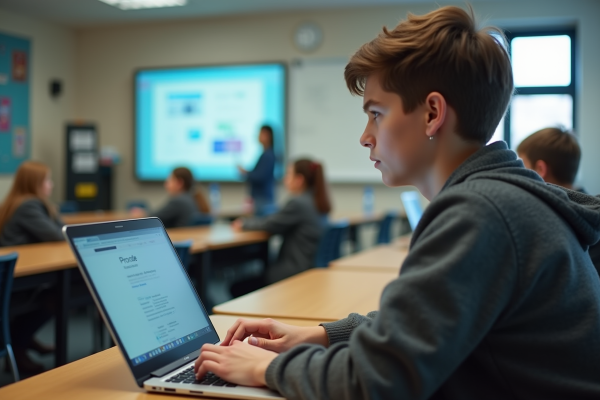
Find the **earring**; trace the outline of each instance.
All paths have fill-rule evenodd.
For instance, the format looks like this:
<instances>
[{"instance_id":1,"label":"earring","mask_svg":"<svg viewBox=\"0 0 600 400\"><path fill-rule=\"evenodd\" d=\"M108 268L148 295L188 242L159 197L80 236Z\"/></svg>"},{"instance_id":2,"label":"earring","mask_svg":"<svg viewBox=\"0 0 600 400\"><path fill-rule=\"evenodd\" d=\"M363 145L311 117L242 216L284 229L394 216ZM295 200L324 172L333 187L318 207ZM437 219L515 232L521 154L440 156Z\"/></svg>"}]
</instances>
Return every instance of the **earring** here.
<instances>
[{"instance_id":1,"label":"earring","mask_svg":"<svg viewBox=\"0 0 600 400\"><path fill-rule=\"evenodd\" d=\"M434 138L434 136L430 136L429 139L429 140L433 140Z\"/></svg>"}]
</instances>

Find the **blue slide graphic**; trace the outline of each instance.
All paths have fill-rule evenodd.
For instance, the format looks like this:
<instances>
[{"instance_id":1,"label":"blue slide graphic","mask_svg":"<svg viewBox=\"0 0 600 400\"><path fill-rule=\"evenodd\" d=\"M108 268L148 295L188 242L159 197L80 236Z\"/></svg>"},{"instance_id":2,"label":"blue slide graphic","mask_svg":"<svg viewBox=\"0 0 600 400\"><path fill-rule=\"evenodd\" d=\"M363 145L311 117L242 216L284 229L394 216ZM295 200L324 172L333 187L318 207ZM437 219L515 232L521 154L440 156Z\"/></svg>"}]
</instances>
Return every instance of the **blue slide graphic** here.
<instances>
[{"instance_id":1,"label":"blue slide graphic","mask_svg":"<svg viewBox=\"0 0 600 400\"><path fill-rule=\"evenodd\" d=\"M281 178L283 170L282 162L285 151L285 103L286 73L284 64L254 64L248 65L214 66L171 69L150 69L138 71L135 76L135 136L136 176L141 180L153 181L166 179L173 168L183 165L191 169L196 179L204 181L241 181L237 166L252 169L263 149L258 142L258 133L261 126L267 124L273 127L275 151L278 161L276 168L276 178Z\"/></svg>"}]
</instances>

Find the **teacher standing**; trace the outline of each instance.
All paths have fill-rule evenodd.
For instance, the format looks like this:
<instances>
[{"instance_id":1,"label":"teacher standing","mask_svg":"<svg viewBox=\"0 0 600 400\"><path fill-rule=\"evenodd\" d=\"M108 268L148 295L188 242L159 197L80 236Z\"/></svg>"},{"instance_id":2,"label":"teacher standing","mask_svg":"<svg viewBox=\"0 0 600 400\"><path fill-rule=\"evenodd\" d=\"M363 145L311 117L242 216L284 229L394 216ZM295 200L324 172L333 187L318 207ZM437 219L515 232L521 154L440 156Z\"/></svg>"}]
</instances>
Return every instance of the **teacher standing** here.
<instances>
[{"instance_id":1,"label":"teacher standing","mask_svg":"<svg viewBox=\"0 0 600 400\"><path fill-rule=\"evenodd\" d=\"M263 147L263 153L259 158L253 170L248 171L238 165L238 169L248 183L250 191L250 195L253 201L254 209L254 213L259 216L267 214L273 208L274 202L274 189L275 181L274 176L275 160L275 156L273 148L273 129L267 125L263 125L260 130L258 139Z\"/></svg>"}]
</instances>

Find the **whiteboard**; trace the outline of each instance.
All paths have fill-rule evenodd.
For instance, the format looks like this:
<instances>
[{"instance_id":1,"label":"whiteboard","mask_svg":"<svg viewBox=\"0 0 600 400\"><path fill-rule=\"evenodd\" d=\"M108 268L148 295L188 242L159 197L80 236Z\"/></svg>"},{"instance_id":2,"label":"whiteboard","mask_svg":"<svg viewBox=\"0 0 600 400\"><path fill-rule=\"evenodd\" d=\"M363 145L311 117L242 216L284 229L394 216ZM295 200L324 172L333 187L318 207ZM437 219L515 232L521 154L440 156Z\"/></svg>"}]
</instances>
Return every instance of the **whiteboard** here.
<instances>
[{"instance_id":1,"label":"whiteboard","mask_svg":"<svg viewBox=\"0 0 600 400\"><path fill-rule=\"evenodd\" d=\"M334 182L381 182L381 173L373 167L373 162L369 160L369 150L361 146L359 141L367 122L367 118L362 109L362 97L351 95L346 86L343 73L348 60L344 58L328 58L324 59L298 60L293 62L290 67L289 94L289 159L293 160L299 157L308 156L324 163L327 180Z\"/></svg>"}]
</instances>

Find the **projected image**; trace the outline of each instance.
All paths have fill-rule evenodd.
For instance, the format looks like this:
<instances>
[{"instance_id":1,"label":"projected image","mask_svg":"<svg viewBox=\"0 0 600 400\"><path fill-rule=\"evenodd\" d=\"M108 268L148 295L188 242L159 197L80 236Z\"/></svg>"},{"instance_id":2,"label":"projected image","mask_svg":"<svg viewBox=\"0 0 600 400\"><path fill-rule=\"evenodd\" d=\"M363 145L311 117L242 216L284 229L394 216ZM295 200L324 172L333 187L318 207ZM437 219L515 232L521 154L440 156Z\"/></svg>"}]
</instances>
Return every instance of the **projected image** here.
<instances>
[{"instance_id":1,"label":"projected image","mask_svg":"<svg viewBox=\"0 0 600 400\"><path fill-rule=\"evenodd\" d=\"M285 148L284 121L285 78L283 66L278 64L263 65L212 67L178 70L153 70L139 72L136 77L136 173L140 180L164 180L175 166L188 166L200 180L236 181L241 180L237 165L251 170L263 150L257 139L259 127L267 123L275 128L275 150L281 164ZM282 169L280 164L276 169L276 176L280 178Z\"/></svg>"}]
</instances>

